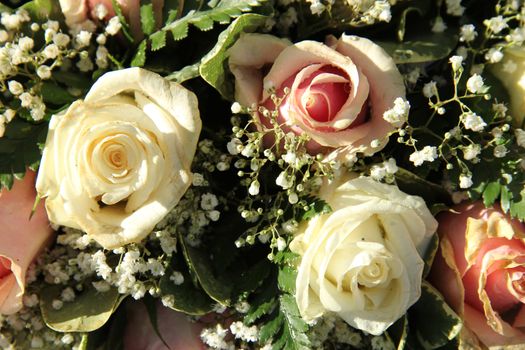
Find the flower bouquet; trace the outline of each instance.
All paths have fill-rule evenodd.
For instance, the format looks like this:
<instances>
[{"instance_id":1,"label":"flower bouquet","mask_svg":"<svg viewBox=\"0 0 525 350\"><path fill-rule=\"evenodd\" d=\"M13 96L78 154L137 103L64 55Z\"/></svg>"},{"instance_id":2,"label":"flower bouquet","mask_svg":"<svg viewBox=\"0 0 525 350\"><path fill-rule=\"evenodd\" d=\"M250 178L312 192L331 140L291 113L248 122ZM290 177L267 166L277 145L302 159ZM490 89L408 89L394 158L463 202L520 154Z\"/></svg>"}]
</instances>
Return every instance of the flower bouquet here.
<instances>
[{"instance_id":1,"label":"flower bouquet","mask_svg":"<svg viewBox=\"0 0 525 350\"><path fill-rule=\"evenodd\" d=\"M92 0L13 0L0 3L0 349L277 349L525 349L525 343L525 51L525 3L518 0Z\"/></svg>"}]
</instances>

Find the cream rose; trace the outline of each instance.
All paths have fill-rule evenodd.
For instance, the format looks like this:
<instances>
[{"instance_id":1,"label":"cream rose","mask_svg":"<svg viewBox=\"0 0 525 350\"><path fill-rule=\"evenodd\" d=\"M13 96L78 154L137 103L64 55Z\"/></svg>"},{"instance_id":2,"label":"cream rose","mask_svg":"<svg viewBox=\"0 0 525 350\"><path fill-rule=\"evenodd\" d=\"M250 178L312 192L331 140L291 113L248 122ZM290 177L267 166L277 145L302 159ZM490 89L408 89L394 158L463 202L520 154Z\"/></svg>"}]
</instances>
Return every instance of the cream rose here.
<instances>
[{"instance_id":1,"label":"cream rose","mask_svg":"<svg viewBox=\"0 0 525 350\"><path fill-rule=\"evenodd\" d=\"M296 284L296 300L302 317L309 322L327 311L336 313L351 326L375 335L381 334L394 322L419 298L424 263L421 257L425 251L431 236L437 228L437 223L420 197L407 195L394 186L379 183L365 177L350 179L343 177L323 186L319 195L332 207L332 212L317 216L300 226L298 234L290 244L291 250L301 255Z\"/></svg>"},{"instance_id":2,"label":"cream rose","mask_svg":"<svg viewBox=\"0 0 525 350\"><path fill-rule=\"evenodd\" d=\"M52 117L40 167L36 187L40 195L47 198L46 205L50 222L83 230L105 248L114 248L143 239L164 216L176 205L191 183L190 169L201 127L201 122L195 95L180 85L166 80L154 73L138 68L131 68L105 74L94 84L84 100L75 101L67 110Z\"/></svg>"},{"instance_id":3,"label":"cream rose","mask_svg":"<svg viewBox=\"0 0 525 350\"><path fill-rule=\"evenodd\" d=\"M379 150L386 144L389 133L396 127L382 117L384 113L394 107L394 100L405 97L405 89L403 79L393 60L382 48L365 38L344 35L338 40L332 36L328 37L326 44L312 41L303 41L295 44L269 35L259 34L244 34L230 49L229 66L235 77L235 99L244 106L260 105L272 111L276 108L270 94L271 89L284 100L278 107L277 121L296 134L306 133L312 139L307 146L312 154L329 152L338 148L338 153L359 152L371 154ZM256 115L263 125L270 126L270 121L267 117Z\"/></svg>"},{"instance_id":4,"label":"cream rose","mask_svg":"<svg viewBox=\"0 0 525 350\"><path fill-rule=\"evenodd\" d=\"M15 180L13 187L10 191L3 189L0 193L0 314L12 314L20 310L23 305L22 300L25 289L26 272L29 266L53 235L53 231L50 226L42 202L37 207L33 215L31 215L36 196L36 192L34 188L35 172L28 171L23 180Z\"/></svg>"},{"instance_id":5,"label":"cream rose","mask_svg":"<svg viewBox=\"0 0 525 350\"><path fill-rule=\"evenodd\" d=\"M498 63L491 66L491 69L496 76L506 88L510 98L510 114L512 115L515 125L519 127L523 127L525 116L525 48L521 47L512 47L504 51L504 59Z\"/></svg>"}]
</instances>

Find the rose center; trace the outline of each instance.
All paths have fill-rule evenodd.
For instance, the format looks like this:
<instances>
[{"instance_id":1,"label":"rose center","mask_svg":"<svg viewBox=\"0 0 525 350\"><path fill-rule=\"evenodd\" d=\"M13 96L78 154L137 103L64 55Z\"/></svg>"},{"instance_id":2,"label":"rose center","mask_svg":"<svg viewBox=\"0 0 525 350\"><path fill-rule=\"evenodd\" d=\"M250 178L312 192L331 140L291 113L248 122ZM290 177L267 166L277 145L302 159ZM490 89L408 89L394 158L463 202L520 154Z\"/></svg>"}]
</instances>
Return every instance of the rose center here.
<instances>
[{"instance_id":1,"label":"rose center","mask_svg":"<svg viewBox=\"0 0 525 350\"><path fill-rule=\"evenodd\" d=\"M328 122L334 119L337 113L347 100L350 87L349 83L321 83L313 86L304 94L308 94L305 99L306 102L305 107L311 118L320 122Z\"/></svg>"},{"instance_id":2,"label":"rose center","mask_svg":"<svg viewBox=\"0 0 525 350\"><path fill-rule=\"evenodd\" d=\"M11 273L11 261L8 259L4 257L0 256L0 279L1 279L7 276Z\"/></svg>"}]
</instances>

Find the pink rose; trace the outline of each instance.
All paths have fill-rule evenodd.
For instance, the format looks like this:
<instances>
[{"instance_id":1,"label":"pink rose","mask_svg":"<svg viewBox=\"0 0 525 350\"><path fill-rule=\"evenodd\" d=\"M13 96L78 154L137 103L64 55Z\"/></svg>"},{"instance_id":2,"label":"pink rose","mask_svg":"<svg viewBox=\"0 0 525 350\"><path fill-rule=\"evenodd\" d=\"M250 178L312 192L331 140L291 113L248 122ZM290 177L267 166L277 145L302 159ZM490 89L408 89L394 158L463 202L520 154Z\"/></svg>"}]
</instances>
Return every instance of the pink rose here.
<instances>
[{"instance_id":1,"label":"pink rose","mask_svg":"<svg viewBox=\"0 0 525 350\"><path fill-rule=\"evenodd\" d=\"M190 322L185 314L164 307L159 303L157 305L157 323L159 332L170 349L175 350L205 350L204 344L200 340L200 333L203 327L201 324ZM152 326L144 304L140 302L129 302L127 305L127 324L124 337L124 350L168 350L155 332Z\"/></svg>"},{"instance_id":2,"label":"pink rose","mask_svg":"<svg viewBox=\"0 0 525 350\"><path fill-rule=\"evenodd\" d=\"M53 232L49 225L43 202L38 205L34 214L30 219L30 215L36 198L36 193L34 185L35 173L28 170L23 180L16 180L11 191L3 189L0 194L0 314L11 314L17 312L22 306L22 299L25 288L26 271L31 263L52 236Z\"/></svg>"},{"instance_id":3,"label":"pink rose","mask_svg":"<svg viewBox=\"0 0 525 350\"><path fill-rule=\"evenodd\" d=\"M485 208L480 201L473 204L461 204L451 211L438 215L439 226L438 230L441 240L440 249L436 256L429 280L441 291L447 302L462 318L467 329L462 334L470 344L475 344L479 341L487 347L508 345L525 344L525 225L508 217L498 208Z\"/></svg>"},{"instance_id":4,"label":"pink rose","mask_svg":"<svg viewBox=\"0 0 525 350\"><path fill-rule=\"evenodd\" d=\"M80 24L89 19L97 19L93 11L97 5L104 5L108 13L105 19L108 19L116 15L112 5L112 0L59 0L60 5L68 26L72 28ZM139 39L143 37L140 18L140 0L117 0L117 2L120 6L124 15L129 23L131 31L135 38ZM152 0L153 7L156 18L157 25L160 25L162 21L162 13L164 4L164 0Z\"/></svg>"},{"instance_id":5,"label":"pink rose","mask_svg":"<svg viewBox=\"0 0 525 350\"><path fill-rule=\"evenodd\" d=\"M340 147L339 152L361 152L371 154L381 149L386 143L388 135L395 127L383 118L383 113L393 107L397 97L405 98L405 89L403 79L393 60L382 48L365 38L344 35L338 40L332 36L328 36L326 45L312 41L303 41L295 44L269 35L257 34L244 34L230 49L229 66L235 77L235 99L244 106L256 104L273 111L275 106L270 97L270 90L275 89L276 94L284 99L278 108L277 122L288 126L290 130L297 134L306 133L311 139L308 146L310 153L327 152ZM269 118L257 116L264 125L270 126ZM290 91L285 95L285 89Z\"/></svg>"}]
</instances>

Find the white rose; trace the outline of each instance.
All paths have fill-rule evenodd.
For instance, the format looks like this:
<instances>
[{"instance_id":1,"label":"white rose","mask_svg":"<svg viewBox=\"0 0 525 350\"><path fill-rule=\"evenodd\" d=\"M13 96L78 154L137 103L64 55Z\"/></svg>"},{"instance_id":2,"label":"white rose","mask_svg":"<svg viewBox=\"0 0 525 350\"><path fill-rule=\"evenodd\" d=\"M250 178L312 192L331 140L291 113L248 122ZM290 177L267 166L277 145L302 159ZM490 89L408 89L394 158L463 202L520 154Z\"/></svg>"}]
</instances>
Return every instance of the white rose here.
<instances>
[{"instance_id":1,"label":"white rose","mask_svg":"<svg viewBox=\"0 0 525 350\"><path fill-rule=\"evenodd\" d=\"M319 195L332 207L332 212L317 216L302 225L298 230L298 234L290 244L291 250L302 256L296 283L296 300L301 314L306 321L311 321L327 311L336 313L351 326L375 335L381 334L393 323L419 298L424 263L421 257L437 227L437 223L421 198L405 194L395 186L378 183L371 179L362 177L349 180L343 177L323 186Z\"/></svg>"},{"instance_id":2,"label":"white rose","mask_svg":"<svg viewBox=\"0 0 525 350\"><path fill-rule=\"evenodd\" d=\"M84 100L75 101L67 110L52 117L39 171L36 187L41 197L46 197L46 207L51 222L83 230L105 248L110 249L143 239L166 214L177 204L191 183L190 167L196 148L201 126L196 96L180 85L166 80L154 73L138 68L131 68L105 74L94 84Z\"/></svg>"}]
</instances>

